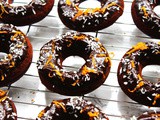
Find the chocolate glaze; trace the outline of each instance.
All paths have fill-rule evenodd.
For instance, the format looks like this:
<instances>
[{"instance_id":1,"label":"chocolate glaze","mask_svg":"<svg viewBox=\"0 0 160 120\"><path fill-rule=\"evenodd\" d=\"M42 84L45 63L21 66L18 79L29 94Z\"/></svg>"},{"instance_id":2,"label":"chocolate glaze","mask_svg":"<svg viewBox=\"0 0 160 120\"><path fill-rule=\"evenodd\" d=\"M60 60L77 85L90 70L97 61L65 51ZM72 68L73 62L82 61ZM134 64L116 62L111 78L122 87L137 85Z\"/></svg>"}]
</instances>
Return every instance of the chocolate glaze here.
<instances>
[{"instance_id":1,"label":"chocolate glaze","mask_svg":"<svg viewBox=\"0 0 160 120\"><path fill-rule=\"evenodd\" d=\"M117 76L118 74L118 81L120 85L120 86L124 92L125 93L132 99L141 104L148 106L152 106L159 107L160 105L160 83L158 80L157 83L153 83L149 81L144 79L142 76L142 70L145 66L150 65L160 65L160 60L159 62L160 56L160 45L156 43L150 42L144 43L140 42L132 48L124 55L119 64L118 71Z\"/></svg>"},{"instance_id":2,"label":"chocolate glaze","mask_svg":"<svg viewBox=\"0 0 160 120\"><path fill-rule=\"evenodd\" d=\"M77 7L83 2L86 0L59 0L58 5L58 10L59 16L61 20L68 28L78 31L88 31L88 32L100 30L110 26L111 25L122 15L124 7L124 4L123 0L98 0L101 4L101 8L97 9L89 9L85 11L79 9L81 8Z\"/></svg>"},{"instance_id":3,"label":"chocolate glaze","mask_svg":"<svg viewBox=\"0 0 160 120\"><path fill-rule=\"evenodd\" d=\"M100 109L96 106L94 105L89 101L79 98L69 98L67 99L60 100L54 101L52 101L51 105L46 107L45 109L41 111L36 120L49 120L47 119L56 120L74 120L109 120L106 114L102 113Z\"/></svg>"},{"instance_id":4,"label":"chocolate glaze","mask_svg":"<svg viewBox=\"0 0 160 120\"><path fill-rule=\"evenodd\" d=\"M133 20L135 24L141 31L150 36L154 38L160 38L160 17L153 11L154 9L157 5L160 5L160 2L157 0L134 0L132 4L132 8L131 11Z\"/></svg>"},{"instance_id":5,"label":"chocolate glaze","mask_svg":"<svg viewBox=\"0 0 160 120\"><path fill-rule=\"evenodd\" d=\"M50 41L43 46L40 51L40 56L38 62L38 69L41 80L44 85L50 90L61 94L70 95L82 95L92 91L93 90L100 86L106 79L109 73L111 64L110 59L106 50L102 44L98 41L98 39L89 35L79 33L75 32L67 32L67 33ZM79 56L83 58L87 62L78 70L80 71L67 71L63 68L62 63L64 59L70 56Z\"/></svg>"},{"instance_id":6,"label":"chocolate glaze","mask_svg":"<svg viewBox=\"0 0 160 120\"><path fill-rule=\"evenodd\" d=\"M18 6L13 6L5 1L6 0L2 0L2 1L0 5L0 20L5 23L14 24L12 25L20 26L32 24L37 22L41 20L48 15L48 14L51 10L54 4L54 0L31 0L31 1L28 5Z\"/></svg>"},{"instance_id":7,"label":"chocolate glaze","mask_svg":"<svg viewBox=\"0 0 160 120\"><path fill-rule=\"evenodd\" d=\"M5 86L10 84L16 81L17 80L25 73L29 66L31 62L32 58L32 47L28 39L25 34L12 25L4 24L0 24L0 52L1 56L0 61L0 86Z\"/></svg>"}]
</instances>

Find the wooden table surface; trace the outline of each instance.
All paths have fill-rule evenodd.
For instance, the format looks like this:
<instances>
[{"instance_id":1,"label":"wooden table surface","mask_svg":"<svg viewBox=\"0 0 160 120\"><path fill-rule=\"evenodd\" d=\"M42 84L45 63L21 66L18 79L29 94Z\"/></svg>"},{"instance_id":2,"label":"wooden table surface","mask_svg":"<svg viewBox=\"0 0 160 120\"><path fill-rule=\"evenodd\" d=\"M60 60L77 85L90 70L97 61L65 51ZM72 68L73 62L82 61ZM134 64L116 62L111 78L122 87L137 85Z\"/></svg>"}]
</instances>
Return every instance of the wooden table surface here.
<instances>
[{"instance_id":1,"label":"wooden table surface","mask_svg":"<svg viewBox=\"0 0 160 120\"><path fill-rule=\"evenodd\" d=\"M111 70L107 79L104 84L94 91L83 96L85 100L86 99L91 101L102 109L108 116L110 120L128 120L132 119L136 117L143 112L148 111L158 110L158 108L154 108L141 105L132 100L125 95L119 86L117 79L117 68L121 58L126 51L138 42L142 41L143 42L147 41L160 42L160 40L151 38L146 35L139 30L135 25L132 19L131 14L131 8L132 0L125 0L125 7L123 15L112 25L109 27L104 29L97 32L85 32L88 34L95 36L97 35L101 42L109 52L114 52L115 56L112 59L112 63ZM58 16L57 9L57 4L58 0L56 0L54 6L52 10L46 18L39 22L35 24L29 26L17 27L21 30L28 36L33 46L33 59L30 67L23 77L12 85L9 89L9 95L13 100L17 108L18 116L18 120L31 120L36 118L38 114L46 105L50 104L52 100L56 100L71 97L69 96L65 96L61 95L51 92L44 87L41 83L40 79L38 75L37 66L37 62L39 55L39 51L42 46L53 38L62 34L68 31L72 31L64 26ZM157 81L160 80L160 66L147 66L143 71L143 76L149 79L153 79Z\"/></svg>"}]
</instances>

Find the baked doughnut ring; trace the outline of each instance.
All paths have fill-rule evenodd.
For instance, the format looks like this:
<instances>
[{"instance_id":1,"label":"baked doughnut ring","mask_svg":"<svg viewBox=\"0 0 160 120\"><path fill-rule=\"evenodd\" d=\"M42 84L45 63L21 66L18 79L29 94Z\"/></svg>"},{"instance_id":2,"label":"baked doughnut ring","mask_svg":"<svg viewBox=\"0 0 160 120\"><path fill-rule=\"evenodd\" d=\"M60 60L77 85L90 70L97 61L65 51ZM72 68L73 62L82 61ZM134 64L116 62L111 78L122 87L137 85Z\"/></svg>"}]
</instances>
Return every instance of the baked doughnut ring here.
<instances>
[{"instance_id":1,"label":"baked doughnut ring","mask_svg":"<svg viewBox=\"0 0 160 120\"><path fill-rule=\"evenodd\" d=\"M98 40L99 39L89 35L88 35L76 32L67 32L67 33L50 41L43 46L40 51L40 54L39 59L37 63L38 70L41 81L49 90L56 92L60 94L69 95L82 95L92 91L99 87L106 79L109 73L111 64L110 58L105 48ZM86 62L79 70L80 71L68 71L63 68L62 63L68 56L79 56L83 58Z\"/></svg>"},{"instance_id":2,"label":"baked doughnut ring","mask_svg":"<svg viewBox=\"0 0 160 120\"><path fill-rule=\"evenodd\" d=\"M69 99L64 99L60 100L52 101L51 105L46 107L45 109L40 112L36 120L46 120L50 119L55 120L109 120L106 114L102 113L102 112L98 107L94 105L89 101L85 100L81 98L67 98Z\"/></svg>"},{"instance_id":3,"label":"baked doughnut ring","mask_svg":"<svg viewBox=\"0 0 160 120\"><path fill-rule=\"evenodd\" d=\"M151 37L156 38L160 38L160 17L154 12L154 8L159 5L160 5L160 4L159 0L134 0L132 4L131 10L132 16L134 22L137 27L138 28L144 33Z\"/></svg>"},{"instance_id":4,"label":"baked doughnut ring","mask_svg":"<svg viewBox=\"0 0 160 120\"><path fill-rule=\"evenodd\" d=\"M81 3L85 1L86 0L59 0L58 5L58 13L60 18L64 25L71 29L78 31L88 31L86 32L97 31L103 29L110 26L111 25L122 15L124 7L124 1L122 0L96 0L100 2L101 6L100 8L95 8L93 9L89 8L85 10L80 9L79 6Z\"/></svg>"},{"instance_id":5,"label":"baked doughnut ring","mask_svg":"<svg viewBox=\"0 0 160 120\"><path fill-rule=\"evenodd\" d=\"M152 106L159 107L160 105L160 82L153 83L153 82L147 80L142 77L142 70L145 66L150 65L160 65L160 60L159 62L160 56L160 44L159 44L151 42L142 43L144 42L140 42L132 48L127 52L125 54L121 60L118 67L118 74L117 72L118 80L120 86L126 95L128 95L130 98L139 103L148 106Z\"/></svg>"},{"instance_id":6,"label":"baked doughnut ring","mask_svg":"<svg viewBox=\"0 0 160 120\"><path fill-rule=\"evenodd\" d=\"M9 4L13 2L13 0L11 2L7 3L6 0L1 0L0 7L0 21L2 21L4 23L12 24L17 26L21 26L28 25L35 23L41 20L46 17L51 10L54 4L54 0L30 0L31 2L27 5L17 6L13 6L15 5Z\"/></svg>"},{"instance_id":7,"label":"baked doughnut ring","mask_svg":"<svg viewBox=\"0 0 160 120\"><path fill-rule=\"evenodd\" d=\"M13 83L23 76L24 74L28 69L32 61L32 56L33 52L32 50L32 46L29 40L24 33L12 25L6 24L0 24L0 87L9 85Z\"/></svg>"},{"instance_id":8,"label":"baked doughnut ring","mask_svg":"<svg viewBox=\"0 0 160 120\"><path fill-rule=\"evenodd\" d=\"M17 111L15 106L13 102L10 97L6 95L6 91L0 90L0 119L3 120L17 120Z\"/></svg>"}]
</instances>

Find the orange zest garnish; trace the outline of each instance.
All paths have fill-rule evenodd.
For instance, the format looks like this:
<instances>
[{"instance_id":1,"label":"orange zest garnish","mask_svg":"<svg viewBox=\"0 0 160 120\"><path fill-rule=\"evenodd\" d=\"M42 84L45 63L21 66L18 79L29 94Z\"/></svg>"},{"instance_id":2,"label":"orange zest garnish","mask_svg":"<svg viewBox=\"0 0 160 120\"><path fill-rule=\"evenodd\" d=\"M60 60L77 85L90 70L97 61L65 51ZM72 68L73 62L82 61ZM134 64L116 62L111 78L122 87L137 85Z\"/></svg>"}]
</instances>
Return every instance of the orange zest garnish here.
<instances>
[{"instance_id":1,"label":"orange zest garnish","mask_svg":"<svg viewBox=\"0 0 160 120\"><path fill-rule=\"evenodd\" d=\"M56 66L54 64L50 62L49 65L53 68Z\"/></svg>"},{"instance_id":2,"label":"orange zest garnish","mask_svg":"<svg viewBox=\"0 0 160 120\"><path fill-rule=\"evenodd\" d=\"M160 120L160 114L158 113L153 113L150 115L156 117L156 120ZM157 119L157 117L158 117L158 118Z\"/></svg>"},{"instance_id":3,"label":"orange zest garnish","mask_svg":"<svg viewBox=\"0 0 160 120\"><path fill-rule=\"evenodd\" d=\"M54 70L58 76L62 77L62 73L58 70Z\"/></svg>"},{"instance_id":4,"label":"orange zest garnish","mask_svg":"<svg viewBox=\"0 0 160 120\"><path fill-rule=\"evenodd\" d=\"M160 94L156 94L156 95L152 104L153 105L155 105L158 98L159 100L160 98Z\"/></svg>"},{"instance_id":5,"label":"orange zest garnish","mask_svg":"<svg viewBox=\"0 0 160 120\"><path fill-rule=\"evenodd\" d=\"M131 60L131 64L132 68L135 68L135 64L133 60Z\"/></svg>"},{"instance_id":6,"label":"orange zest garnish","mask_svg":"<svg viewBox=\"0 0 160 120\"><path fill-rule=\"evenodd\" d=\"M5 96L1 98L0 101L1 102L5 100L5 98L6 100L8 96Z\"/></svg>"},{"instance_id":7,"label":"orange zest garnish","mask_svg":"<svg viewBox=\"0 0 160 120\"><path fill-rule=\"evenodd\" d=\"M72 41L70 40L68 40L67 48L68 46L69 48L72 44Z\"/></svg>"},{"instance_id":8,"label":"orange zest garnish","mask_svg":"<svg viewBox=\"0 0 160 120\"><path fill-rule=\"evenodd\" d=\"M106 57L105 60L106 64L107 63L109 62L111 67L111 62L112 64L110 57Z\"/></svg>"},{"instance_id":9,"label":"orange zest garnish","mask_svg":"<svg viewBox=\"0 0 160 120\"><path fill-rule=\"evenodd\" d=\"M66 3L69 7L71 5L71 1L70 0L66 0Z\"/></svg>"},{"instance_id":10,"label":"orange zest garnish","mask_svg":"<svg viewBox=\"0 0 160 120\"><path fill-rule=\"evenodd\" d=\"M7 54L9 55L7 56L10 61L12 59L12 55L11 54Z\"/></svg>"},{"instance_id":11,"label":"orange zest garnish","mask_svg":"<svg viewBox=\"0 0 160 120\"><path fill-rule=\"evenodd\" d=\"M64 79L62 77L62 73L58 70L54 69L56 70L52 70L51 73L50 71L48 75L51 79L54 75L53 74L54 71L56 74L57 75L61 78L62 82Z\"/></svg>"},{"instance_id":12,"label":"orange zest garnish","mask_svg":"<svg viewBox=\"0 0 160 120\"><path fill-rule=\"evenodd\" d=\"M1 75L1 81L5 80L4 79L4 75Z\"/></svg>"},{"instance_id":13,"label":"orange zest garnish","mask_svg":"<svg viewBox=\"0 0 160 120\"><path fill-rule=\"evenodd\" d=\"M146 6L142 6L141 9L144 13L144 16L147 18L149 16L145 7Z\"/></svg>"},{"instance_id":14,"label":"orange zest garnish","mask_svg":"<svg viewBox=\"0 0 160 120\"><path fill-rule=\"evenodd\" d=\"M97 42L99 41L99 38L97 38L93 39Z\"/></svg>"},{"instance_id":15,"label":"orange zest garnish","mask_svg":"<svg viewBox=\"0 0 160 120\"><path fill-rule=\"evenodd\" d=\"M0 91L0 97L4 97L6 95L7 91L1 90Z\"/></svg>"},{"instance_id":16,"label":"orange zest garnish","mask_svg":"<svg viewBox=\"0 0 160 120\"><path fill-rule=\"evenodd\" d=\"M17 37L21 35L25 36L24 35L22 32L18 31L14 32L16 33L11 37L11 40L13 40Z\"/></svg>"},{"instance_id":17,"label":"orange zest garnish","mask_svg":"<svg viewBox=\"0 0 160 120\"><path fill-rule=\"evenodd\" d=\"M4 6L0 3L0 10L1 8L0 18L2 18L2 16L5 12L7 14L9 13L5 10Z\"/></svg>"},{"instance_id":18,"label":"orange zest garnish","mask_svg":"<svg viewBox=\"0 0 160 120\"><path fill-rule=\"evenodd\" d=\"M15 62L13 61L12 60L10 64L12 65L8 66L11 68L15 66Z\"/></svg>"},{"instance_id":19,"label":"orange zest garnish","mask_svg":"<svg viewBox=\"0 0 160 120\"><path fill-rule=\"evenodd\" d=\"M143 79L140 74L138 74L138 78L140 81L143 80Z\"/></svg>"},{"instance_id":20,"label":"orange zest garnish","mask_svg":"<svg viewBox=\"0 0 160 120\"><path fill-rule=\"evenodd\" d=\"M80 110L80 113L82 113L87 110L88 106L85 106L84 108Z\"/></svg>"},{"instance_id":21,"label":"orange zest garnish","mask_svg":"<svg viewBox=\"0 0 160 120\"><path fill-rule=\"evenodd\" d=\"M85 65L82 70L82 75L86 75L88 73L97 73L97 71L95 69L89 68Z\"/></svg>"},{"instance_id":22,"label":"orange zest garnish","mask_svg":"<svg viewBox=\"0 0 160 120\"><path fill-rule=\"evenodd\" d=\"M53 57L52 56L52 55L49 55L48 60L47 58L46 65L48 65L51 61Z\"/></svg>"},{"instance_id":23,"label":"orange zest garnish","mask_svg":"<svg viewBox=\"0 0 160 120\"><path fill-rule=\"evenodd\" d=\"M106 50L103 46L99 47L102 49L100 50L106 52Z\"/></svg>"},{"instance_id":24,"label":"orange zest garnish","mask_svg":"<svg viewBox=\"0 0 160 120\"><path fill-rule=\"evenodd\" d=\"M40 118L44 115L45 111L46 110L42 110L38 115L38 118Z\"/></svg>"},{"instance_id":25,"label":"orange zest garnish","mask_svg":"<svg viewBox=\"0 0 160 120\"><path fill-rule=\"evenodd\" d=\"M85 10L81 10L79 7L75 5L75 9L76 8L78 12L77 12L72 20L74 21L76 18L82 15L86 15L90 13L92 14L96 12L99 12L102 13L103 15L106 10L107 9L113 6L117 6L123 10L123 8L114 2L111 2L111 3L106 6L107 7L101 8L95 8L93 9L89 8Z\"/></svg>"},{"instance_id":26,"label":"orange zest garnish","mask_svg":"<svg viewBox=\"0 0 160 120\"><path fill-rule=\"evenodd\" d=\"M100 112L88 112L87 115L88 113L89 117L98 117L99 113Z\"/></svg>"},{"instance_id":27,"label":"orange zest garnish","mask_svg":"<svg viewBox=\"0 0 160 120\"><path fill-rule=\"evenodd\" d=\"M1 102L8 98L7 94L6 96L7 92L7 91L0 90L0 102Z\"/></svg>"},{"instance_id":28,"label":"orange zest garnish","mask_svg":"<svg viewBox=\"0 0 160 120\"><path fill-rule=\"evenodd\" d=\"M133 93L134 92L144 85L144 83L143 79L140 74L137 75L139 82L136 87L132 90L127 89L129 90L128 91Z\"/></svg>"},{"instance_id":29,"label":"orange zest garnish","mask_svg":"<svg viewBox=\"0 0 160 120\"><path fill-rule=\"evenodd\" d=\"M53 105L54 103L57 107L61 107L65 113L66 111L67 113L65 106L61 103L57 101L53 101Z\"/></svg>"},{"instance_id":30,"label":"orange zest garnish","mask_svg":"<svg viewBox=\"0 0 160 120\"><path fill-rule=\"evenodd\" d=\"M97 54L96 57L106 57L106 54Z\"/></svg>"},{"instance_id":31,"label":"orange zest garnish","mask_svg":"<svg viewBox=\"0 0 160 120\"><path fill-rule=\"evenodd\" d=\"M111 59L114 58L115 54L114 52L110 52L109 55Z\"/></svg>"},{"instance_id":32,"label":"orange zest garnish","mask_svg":"<svg viewBox=\"0 0 160 120\"><path fill-rule=\"evenodd\" d=\"M133 93L134 92L144 85L144 81L140 81L137 85L133 90L128 89L128 91Z\"/></svg>"},{"instance_id":33,"label":"orange zest garnish","mask_svg":"<svg viewBox=\"0 0 160 120\"><path fill-rule=\"evenodd\" d=\"M6 31L0 31L0 34L5 34L9 32Z\"/></svg>"},{"instance_id":34,"label":"orange zest garnish","mask_svg":"<svg viewBox=\"0 0 160 120\"><path fill-rule=\"evenodd\" d=\"M83 15L84 11L82 10L78 10L78 11L72 19L74 22L76 18L82 15Z\"/></svg>"},{"instance_id":35,"label":"orange zest garnish","mask_svg":"<svg viewBox=\"0 0 160 120\"><path fill-rule=\"evenodd\" d=\"M73 84L70 85L75 86L76 86L76 85L79 81L80 80L76 80Z\"/></svg>"},{"instance_id":36,"label":"orange zest garnish","mask_svg":"<svg viewBox=\"0 0 160 120\"><path fill-rule=\"evenodd\" d=\"M156 53L156 54L160 54L160 51L159 51L157 52Z\"/></svg>"},{"instance_id":37,"label":"orange zest garnish","mask_svg":"<svg viewBox=\"0 0 160 120\"><path fill-rule=\"evenodd\" d=\"M53 58L51 54L48 58L48 59L45 64L46 65L50 65L53 70L52 71L48 73L48 75L51 79L53 76L53 72L57 73L55 74L57 75L61 78L62 82L64 79L62 78L62 74L59 70L55 69L53 68L55 68L55 64L51 62L52 58Z\"/></svg>"},{"instance_id":38,"label":"orange zest garnish","mask_svg":"<svg viewBox=\"0 0 160 120\"><path fill-rule=\"evenodd\" d=\"M148 49L148 48L145 43L141 42L137 43L137 45L133 46L133 49L126 53L129 54L130 54L138 50L143 50Z\"/></svg>"},{"instance_id":39,"label":"orange zest garnish","mask_svg":"<svg viewBox=\"0 0 160 120\"><path fill-rule=\"evenodd\" d=\"M82 40L86 38L86 36L85 35L82 35L78 36L74 36L72 37L76 40Z\"/></svg>"}]
</instances>

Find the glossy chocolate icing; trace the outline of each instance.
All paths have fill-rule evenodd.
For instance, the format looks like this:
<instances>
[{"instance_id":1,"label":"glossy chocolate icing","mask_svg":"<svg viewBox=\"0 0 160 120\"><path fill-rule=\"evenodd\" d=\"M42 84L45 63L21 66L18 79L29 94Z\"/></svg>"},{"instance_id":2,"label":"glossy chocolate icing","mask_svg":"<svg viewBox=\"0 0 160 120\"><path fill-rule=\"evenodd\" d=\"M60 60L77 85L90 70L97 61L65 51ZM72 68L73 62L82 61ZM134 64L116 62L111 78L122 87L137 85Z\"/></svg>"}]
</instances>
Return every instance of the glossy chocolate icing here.
<instances>
[{"instance_id":1,"label":"glossy chocolate icing","mask_svg":"<svg viewBox=\"0 0 160 120\"><path fill-rule=\"evenodd\" d=\"M38 62L38 68L39 74L43 84L49 89L53 91L57 92L61 94L72 95L81 95L89 92L93 90L102 84L106 79L109 73L111 64L110 59L106 50L102 44L97 40L99 39L92 36L80 33L74 32L67 32L67 33L50 41L43 46L40 51L40 56ZM63 68L62 63L64 59L70 56L74 56L76 55L81 57L87 62L78 70L80 71L67 71Z\"/></svg>"},{"instance_id":2,"label":"glossy chocolate icing","mask_svg":"<svg viewBox=\"0 0 160 120\"><path fill-rule=\"evenodd\" d=\"M131 48L125 55L124 55L119 64L118 71L117 76L118 74L118 81L123 91L132 99L141 104L148 106L155 106L159 107L160 105L160 82L158 81L155 83L150 82L152 81L145 80L142 76L142 70L145 66L150 65L160 65L160 60L159 62L160 56L160 45L156 43L151 42L147 42L145 43L141 42Z\"/></svg>"},{"instance_id":3,"label":"glossy chocolate icing","mask_svg":"<svg viewBox=\"0 0 160 120\"><path fill-rule=\"evenodd\" d=\"M160 38L160 17L154 12L154 8L159 5L160 5L160 2L157 0L134 0L132 4L132 7L131 11L133 20L135 24L141 31L150 36L154 38Z\"/></svg>"},{"instance_id":4,"label":"glossy chocolate icing","mask_svg":"<svg viewBox=\"0 0 160 120\"><path fill-rule=\"evenodd\" d=\"M0 63L0 86L5 86L10 84L14 82L20 78L24 73L26 71L30 64L32 59L32 47L29 40L28 39L24 33L16 28L15 26L7 24L0 24L0 56L1 54Z\"/></svg>"},{"instance_id":5,"label":"glossy chocolate icing","mask_svg":"<svg viewBox=\"0 0 160 120\"><path fill-rule=\"evenodd\" d=\"M67 99L52 101L52 103L39 113L39 114L36 120L49 120L47 119L56 120L89 120L109 120L106 114L102 113L100 109L96 106L94 105L89 101L85 100L81 98L69 98Z\"/></svg>"},{"instance_id":6,"label":"glossy chocolate icing","mask_svg":"<svg viewBox=\"0 0 160 120\"><path fill-rule=\"evenodd\" d=\"M95 31L103 29L110 26L111 25L121 16L123 12L124 4L123 0L97 0L100 2L101 6L100 8L96 8L83 10L79 8L79 5L85 0L59 0L58 6L58 10L59 16L62 21L68 28L78 31L86 31L90 32L91 31Z\"/></svg>"},{"instance_id":7,"label":"glossy chocolate icing","mask_svg":"<svg viewBox=\"0 0 160 120\"><path fill-rule=\"evenodd\" d=\"M41 20L46 16L48 15L48 14L51 10L54 4L54 0L31 0L31 1L28 5L16 6L13 5L8 3L4 0L2 0L2 2L0 4L0 11L1 9L0 19L2 22L12 24L18 26L20 26L32 24Z\"/></svg>"}]
</instances>

